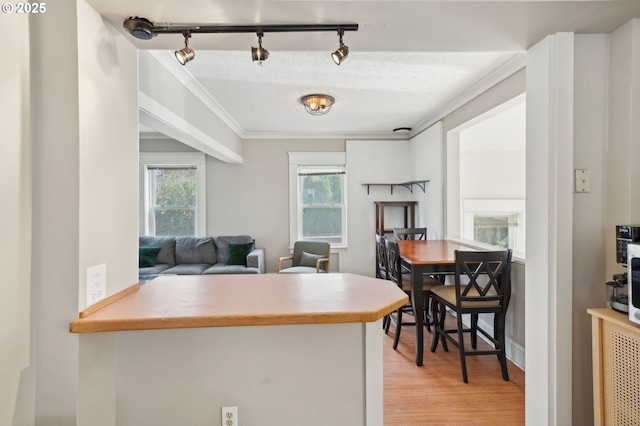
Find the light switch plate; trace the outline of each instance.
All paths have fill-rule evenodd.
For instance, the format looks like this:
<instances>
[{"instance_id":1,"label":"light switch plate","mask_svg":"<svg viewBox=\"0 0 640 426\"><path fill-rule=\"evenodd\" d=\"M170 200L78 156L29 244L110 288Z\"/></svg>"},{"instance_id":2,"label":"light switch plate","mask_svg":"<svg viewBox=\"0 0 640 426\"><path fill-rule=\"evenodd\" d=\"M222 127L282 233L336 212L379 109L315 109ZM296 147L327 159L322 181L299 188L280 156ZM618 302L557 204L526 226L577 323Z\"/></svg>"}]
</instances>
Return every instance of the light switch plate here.
<instances>
[{"instance_id":1,"label":"light switch plate","mask_svg":"<svg viewBox=\"0 0 640 426\"><path fill-rule=\"evenodd\" d=\"M583 193L590 192L590 174L588 169L575 169L575 193Z\"/></svg>"},{"instance_id":2,"label":"light switch plate","mask_svg":"<svg viewBox=\"0 0 640 426\"><path fill-rule=\"evenodd\" d=\"M106 264L102 264L88 268L86 269L86 301L88 306L92 305L106 297Z\"/></svg>"}]
</instances>

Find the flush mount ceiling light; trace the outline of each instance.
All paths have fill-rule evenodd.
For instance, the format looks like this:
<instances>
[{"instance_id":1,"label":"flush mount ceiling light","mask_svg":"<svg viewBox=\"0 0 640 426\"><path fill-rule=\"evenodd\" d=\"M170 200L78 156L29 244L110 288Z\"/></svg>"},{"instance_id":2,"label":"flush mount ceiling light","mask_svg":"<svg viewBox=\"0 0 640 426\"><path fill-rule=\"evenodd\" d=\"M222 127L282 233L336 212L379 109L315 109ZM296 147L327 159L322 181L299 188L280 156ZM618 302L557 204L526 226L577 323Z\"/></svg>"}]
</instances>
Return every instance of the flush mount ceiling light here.
<instances>
[{"instance_id":1,"label":"flush mount ceiling light","mask_svg":"<svg viewBox=\"0 0 640 426\"><path fill-rule=\"evenodd\" d=\"M177 61L182 65L184 65L195 57L195 52L189 46L188 41L190 37L190 33L185 31L184 35L185 41L185 47L175 52L175 56Z\"/></svg>"},{"instance_id":2,"label":"flush mount ceiling light","mask_svg":"<svg viewBox=\"0 0 640 426\"><path fill-rule=\"evenodd\" d=\"M300 101L304 106L306 111L310 114L315 115L323 115L327 113L331 110L332 106L335 102L335 100L332 96L320 94L310 94L312 95L307 95L301 98Z\"/></svg>"},{"instance_id":3,"label":"flush mount ceiling light","mask_svg":"<svg viewBox=\"0 0 640 426\"><path fill-rule=\"evenodd\" d=\"M262 45L262 41L263 33L259 32L261 33L257 33L259 47L257 48L253 47L251 48L252 60L255 61L263 61L269 58L269 51L263 48Z\"/></svg>"},{"instance_id":4,"label":"flush mount ceiling light","mask_svg":"<svg viewBox=\"0 0 640 426\"><path fill-rule=\"evenodd\" d=\"M188 24L154 23L144 17L131 17L124 20L123 27L133 36L142 40L149 40L160 34L185 34L185 49L176 52L176 57L182 65L195 57L195 53L187 45L187 35L199 33L256 33L259 38L259 48L251 48L253 61L261 61L267 59L269 52L261 47L261 37L268 32L318 32L337 31L340 37L340 48L331 55L336 64L340 64L348 55L348 47L343 45L342 38L345 31L358 31L358 24L273 24L269 25L255 24ZM177 54L187 49L191 52L187 55ZM181 61L188 57L184 62Z\"/></svg>"},{"instance_id":5,"label":"flush mount ceiling light","mask_svg":"<svg viewBox=\"0 0 640 426\"><path fill-rule=\"evenodd\" d=\"M340 47L336 51L331 54L333 61L339 66L347 57L349 53L349 49L348 46L344 45L343 40L344 31L340 27L338 30Z\"/></svg>"}]
</instances>

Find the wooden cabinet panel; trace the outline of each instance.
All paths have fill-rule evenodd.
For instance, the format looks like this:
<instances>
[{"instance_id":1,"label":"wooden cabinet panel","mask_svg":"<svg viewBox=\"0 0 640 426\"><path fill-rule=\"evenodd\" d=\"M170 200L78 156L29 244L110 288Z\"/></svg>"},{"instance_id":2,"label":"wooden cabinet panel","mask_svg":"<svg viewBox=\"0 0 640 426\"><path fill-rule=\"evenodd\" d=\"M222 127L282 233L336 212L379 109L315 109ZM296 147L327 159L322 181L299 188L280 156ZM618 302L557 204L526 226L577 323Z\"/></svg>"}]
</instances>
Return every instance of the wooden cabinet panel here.
<instances>
[{"instance_id":1,"label":"wooden cabinet panel","mask_svg":"<svg viewBox=\"0 0 640 426\"><path fill-rule=\"evenodd\" d=\"M594 425L619 426L635 426L640 425L640 362L640 327L630 322L626 316L611 309L588 309L592 317L592 334L594 413Z\"/></svg>"}]
</instances>

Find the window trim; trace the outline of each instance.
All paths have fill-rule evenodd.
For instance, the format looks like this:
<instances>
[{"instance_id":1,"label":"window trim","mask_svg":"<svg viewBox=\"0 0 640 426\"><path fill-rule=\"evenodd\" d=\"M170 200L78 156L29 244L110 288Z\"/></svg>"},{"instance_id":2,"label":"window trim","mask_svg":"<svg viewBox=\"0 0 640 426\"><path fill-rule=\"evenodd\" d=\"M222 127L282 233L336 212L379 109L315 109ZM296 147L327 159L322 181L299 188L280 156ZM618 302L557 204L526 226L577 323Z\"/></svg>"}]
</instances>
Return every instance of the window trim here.
<instances>
[{"instance_id":1,"label":"window trim","mask_svg":"<svg viewBox=\"0 0 640 426\"><path fill-rule=\"evenodd\" d=\"M150 183L148 177L148 169L155 167L175 167L194 166L196 169L196 211L195 236L206 235L206 169L205 154L193 152L177 152L175 153L139 153L139 162L139 230L144 232L139 235L155 235L149 227L149 222L147 219L150 213L150 201L148 196L148 190Z\"/></svg>"},{"instance_id":2,"label":"window trim","mask_svg":"<svg viewBox=\"0 0 640 426\"><path fill-rule=\"evenodd\" d=\"M331 245L331 251L335 252L347 248L347 199L346 152L289 152L289 231L290 249L299 238L299 231L301 228L301 223L299 223L299 185L298 166L331 165L339 165L345 167L345 173L343 185L343 242L339 245Z\"/></svg>"}]
</instances>

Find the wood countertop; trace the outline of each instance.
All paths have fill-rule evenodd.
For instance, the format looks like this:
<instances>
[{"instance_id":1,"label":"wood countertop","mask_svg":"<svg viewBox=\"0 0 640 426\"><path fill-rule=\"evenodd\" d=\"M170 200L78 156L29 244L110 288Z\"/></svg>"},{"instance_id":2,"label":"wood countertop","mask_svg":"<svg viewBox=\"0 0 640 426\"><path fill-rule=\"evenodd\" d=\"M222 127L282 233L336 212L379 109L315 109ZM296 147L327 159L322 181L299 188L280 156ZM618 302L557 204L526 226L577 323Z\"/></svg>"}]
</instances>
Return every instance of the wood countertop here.
<instances>
[{"instance_id":1,"label":"wood countertop","mask_svg":"<svg viewBox=\"0 0 640 426\"><path fill-rule=\"evenodd\" d=\"M161 276L138 287L135 291L123 292L123 296L105 306L71 322L69 331L76 333L206 327L308 324L323 324L365 322L373 322L408 302L408 296L392 282L354 274L331 273L327 274L284 274Z\"/></svg>"}]
</instances>

